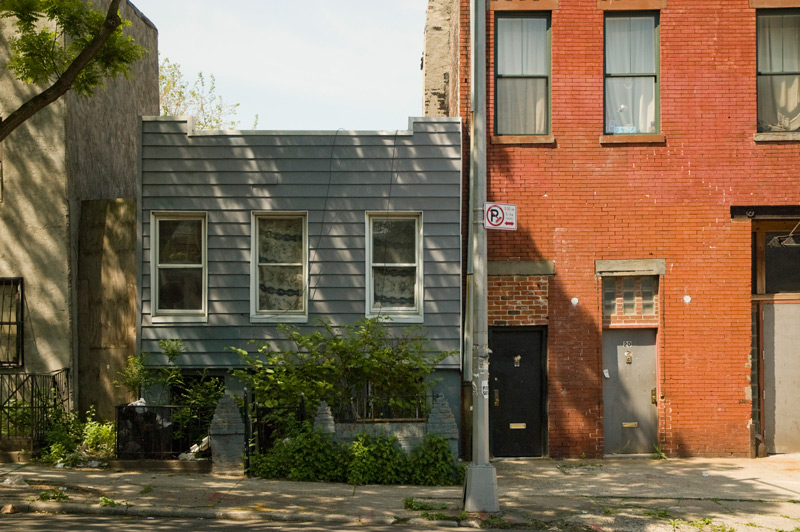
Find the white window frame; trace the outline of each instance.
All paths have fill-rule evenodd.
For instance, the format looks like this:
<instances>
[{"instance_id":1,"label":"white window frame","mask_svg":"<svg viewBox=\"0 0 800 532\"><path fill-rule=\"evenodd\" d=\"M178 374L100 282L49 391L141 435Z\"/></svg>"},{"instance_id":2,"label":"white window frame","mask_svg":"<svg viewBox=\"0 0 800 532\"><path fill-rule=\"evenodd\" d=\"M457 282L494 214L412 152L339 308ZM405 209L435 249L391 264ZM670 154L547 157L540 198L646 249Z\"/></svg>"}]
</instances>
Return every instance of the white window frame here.
<instances>
[{"instance_id":1,"label":"white window frame","mask_svg":"<svg viewBox=\"0 0 800 532\"><path fill-rule=\"evenodd\" d=\"M208 238L207 221L207 213L199 211L151 211L150 218L150 268L151 300L151 319L153 323L174 322L206 322L208 314L208 255L207 242ZM163 220L195 220L201 222L202 236L202 258L199 266L193 264L179 265L159 265L159 246L160 229L158 224ZM164 268L178 268L202 268L202 308L197 310L159 309L159 269Z\"/></svg>"},{"instance_id":2,"label":"white window frame","mask_svg":"<svg viewBox=\"0 0 800 532\"><path fill-rule=\"evenodd\" d=\"M250 298L250 321L254 323L275 323L282 322L303 323L308 321L308 288L309 284L308 269L308 211L253 211L251 217L251 245ZM259 284L258 221L263 218L280 219L302 219L302 246L303 288L303 310L258 310L259 292ZM279 267L280 263L270 264Z\"/></svg>"},{"instance_id":3,"label":"white window frame","mask_svg":"<svg viewBox=\"0 0 800 532\"><path fill-rule=\"evenodd\" d=\"M420 323L424 321L424 269L423 246L423 216L421 211L374 211L366 213L366 317L389 317L393 322ZM416 266L415 295L415 308L397 307L393 308L389 307L378 308L374 307L374 284L373 267L385 266L389 264L372 263L372 251L373 247L372 228L373 221L380 219L413 219L416 223L416 244L415 248L416 258L415 264L390 264L394 266Z\"/></svg>"}]
</instances>

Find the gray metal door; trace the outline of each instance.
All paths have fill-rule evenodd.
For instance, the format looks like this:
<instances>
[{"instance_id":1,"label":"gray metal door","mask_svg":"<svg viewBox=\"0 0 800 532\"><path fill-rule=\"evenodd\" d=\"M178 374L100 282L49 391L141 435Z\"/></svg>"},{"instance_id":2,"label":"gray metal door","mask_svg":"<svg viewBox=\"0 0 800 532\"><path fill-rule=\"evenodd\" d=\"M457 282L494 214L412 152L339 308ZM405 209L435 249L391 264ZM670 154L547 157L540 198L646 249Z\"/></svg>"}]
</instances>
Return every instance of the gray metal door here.
<instances>
[{"instance_id":1,"label":"gray metal door","mask_svg":"<svg viewBox=\"0 0 800 532\"><path fill-rule=\"evenodd\" d=\"M800 452L800 408L796 405L800 404L800 325L800 303L776 303L763 305L764 404L764 434L768 453L785 453Z\"/></svg>"},{"instance_id":2,"label":"gray metal door","mask_svg":"<svg viewBox=\"0 0 800 532\"><path fill-rule=\"evenodd\" d=\"M656 329L610 329L603 332L603 370L604 430L605 454L632 454L652 452L657 439L656 372Z\"/></svg>"}]
</instances>

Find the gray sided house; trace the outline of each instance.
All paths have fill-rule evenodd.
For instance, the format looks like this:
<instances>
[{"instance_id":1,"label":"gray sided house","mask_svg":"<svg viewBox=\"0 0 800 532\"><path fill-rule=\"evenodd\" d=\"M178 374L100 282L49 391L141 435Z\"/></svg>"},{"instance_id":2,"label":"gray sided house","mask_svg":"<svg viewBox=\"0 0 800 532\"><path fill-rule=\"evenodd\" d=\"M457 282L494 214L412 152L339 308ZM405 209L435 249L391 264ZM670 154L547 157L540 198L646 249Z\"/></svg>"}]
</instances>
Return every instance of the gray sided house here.
<instances>
[{"instance_id":1,"label":"gray sided house","mask_svg":"<svg viewBox=\"0 0 800 532\"><path fill-rule=\"evenodd\" d=\"M436 369L441 380L437 385L457 413L460 402L461 283L461 126L458 118L411 118L408 131L252 131L194 131L191 117L143 118L138 220L140 249L138 296L139 309L138 346L144 352L159 353L158 340L181 338L187 349L177 362L187 369L226 370L242 366L242 361L229 347L253 348L250 339L280 345L283 337L275 330L278 323L292 323L309 332L319 317L341 326L369 316L390 316L392 326L423 325L432 351L453 352Z\"/></svg>"}]
</instances>

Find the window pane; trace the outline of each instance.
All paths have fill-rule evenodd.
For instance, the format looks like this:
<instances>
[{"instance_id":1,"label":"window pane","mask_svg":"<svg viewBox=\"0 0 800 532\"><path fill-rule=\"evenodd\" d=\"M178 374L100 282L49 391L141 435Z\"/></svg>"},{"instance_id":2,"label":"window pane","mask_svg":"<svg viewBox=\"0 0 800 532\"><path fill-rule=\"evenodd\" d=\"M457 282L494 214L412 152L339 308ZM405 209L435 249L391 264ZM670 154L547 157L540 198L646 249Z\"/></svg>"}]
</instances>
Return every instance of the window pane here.
<instances>
[{"instance_id":1,"label":"window pane","mask_svg":"<svg viewBox=\"0 0 800 532\"><path fill-rule=\"evenodd\" d=\"M800 75L762 75L757 78L758 96L758 131L795 131L800 130Z\"/></svg>"},{"instance_id":2,"label":"window pane","mask_svg":"<svg viewBox=\"0 0 800 532\"><path fill-rule=\"evenodd\" d=\"M635 314L635 279L632 277L625 277L623 280L623 314L627 315L631 315Z\"/></svg>"},{"instance_id":3,"label":"window pane","mask_svg":"<svg viewBox=\"0 0 800 532\"><path fill-rule=\"evenodd\" d=\"M765 263L766 293L771 294L785 292L800 292L800 247L779 247L765 246ZM775 236L782 236L787 233L766 233L766 240L768 244Z\"/></svg>"},{"instance_id":4,"label":"window pane","mask_svg":"<svg viewBox=\"0 0 800 532\"><path fill-rule=\"evenodd\" d=\"M497 75L547 75L547 20L543 18L498 18L497 23Z\"/></svg>"},{"instance_id":5,"label":"window pane","mask_svg":"<svg viewBox=\"0 0 800 532\"><path fill-rule=\"evenodd\" d=\"M657 289L657 278L648 276L641 278L642 306L642 315L655 315L655 293Z\"/></svg>"},{"instance_id":6,"label":"window pane","mask_svg":"<svg viewBox=\"0 0 800 532\"><path fill-rule=\"evenodd\" d=\"M391 268L375 267L373 271L374 295L374 307L379 308L383 307L396 308L415 308L416 268L412 267L404 268Z\"/></svg>"},{"instance_id":7,"label":"window pane","mask_svg":"<svg viewBox=\"0 0 800 532\"><path fill-rule=\"evenodd\" d=\"M651 133L656 131L655 118L656 103L655 98L655 78L649 77L638 78L626 77L619 78L607 78L605 94L606 102L606 133Z\"/></svg>"},{"instance_id":8,"label":"window pane","mask_svg":"<svg viewBox=\"0 0 800 532\"><path fill-rule=\"evenodd\" d=\"M288 219L270 218L258 218L258 225L259 240L258 245L258 260L260 264L269 263L303 263L303 218Z\"/></svg>"},{"instance_id":9,"label":"window pane","mask_svg":"<svg viewBox=\"0 0 800 532\"><path fill-rule=\"evenodd\" d=\"M202 310L203 284L203 268L171 268L167 269L161 268L159 274L158 310Z\"/></svg>"},{"instance_id":10,"label":"window pane","mask_svg":"<svg viewBox=\"0 0 800 532\"><path fill-rule=\"evenodd\" d=\"M304 301L303 293L304 287L302 266L259 266L258 311L271 310L292 310L303 311Z\"/></svg>"},{"instance_id":11,"label":"window pane","mask_svg":"<svg viewBox=\"0 0 800 532\"><path fill-rule=\"evenodd\" d=\"M379 264L416 264L416 219L374 219L372 225L372 262Z\"/></svg>"},{"instance_id":12,"label":"window pane","mask_svg":"<svg viewBox=\"0 0 800 532\"><path fill-rule=\"evenodd\" d=\"M514 78L497 78L497 133L502 135L547 134L547 107L548 91L546 79Z\"/></svg>"},{"instance_id":13,"label":"window pane","mask_svg":"<svg viewBox=\"0 0 800 532\"><path fill-rule=\"evenodd\" d=\"M758 71L767 73L796 72L800 69L800 14L759 14L757 19L758 45Z\"/></svg>"},{"instance_id":14,"label":"window pane","mask_svg":"<svg viewBox=\"0 0 800 532\"><path fill-rule=\"evenodd\" d=\"M655 51L655 17L606 17L606 73L611 74L650 73L655 74L656 70Z\"/></svg>"},{"instance_id":15,"label":"window pane","mask_svg":"<svg viewBox=\"0 0 800 532\"><path fill-rule=\"evenodd\" d=\"M616 278L610 277L604 277L602 281L603 285L603 314L606 316L611 316L616 314Z\"/></svg>"},{"instance_id":16,"label":"window pane","mask_svg":"<svg viewBox=\"0 0 800 532\"><path fill-rule=\"evenodd\" d=\"M203 220L167 220L163 219L157 221L159 242L159 264L202 264L202 246Z\"/></svg>"}]
</instances>

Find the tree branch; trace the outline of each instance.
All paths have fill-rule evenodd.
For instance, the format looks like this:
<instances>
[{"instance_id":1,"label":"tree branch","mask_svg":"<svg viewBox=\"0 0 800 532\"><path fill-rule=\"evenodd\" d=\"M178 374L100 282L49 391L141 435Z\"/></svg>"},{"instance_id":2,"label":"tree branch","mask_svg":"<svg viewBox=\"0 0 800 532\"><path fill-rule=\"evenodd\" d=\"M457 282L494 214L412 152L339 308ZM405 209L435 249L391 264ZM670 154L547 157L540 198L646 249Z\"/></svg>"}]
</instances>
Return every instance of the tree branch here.
<instances>
[{"instance_id":1,"label":"tree branch","mask_svg":"<svg viewBox=\"0 0 800 532\"><path fill-rule=\"evenodd\" d=\"M72 62L64 72L50 87L26 102L4 120L0 121L0 143L20 125L36 113L62 96L71 88L75 80L80 73L98 53L112 34L123 23L119 14L119 6L123 0L111 0L104 23L99 31L90 42Z\"/></svg>"}]
</instances>

